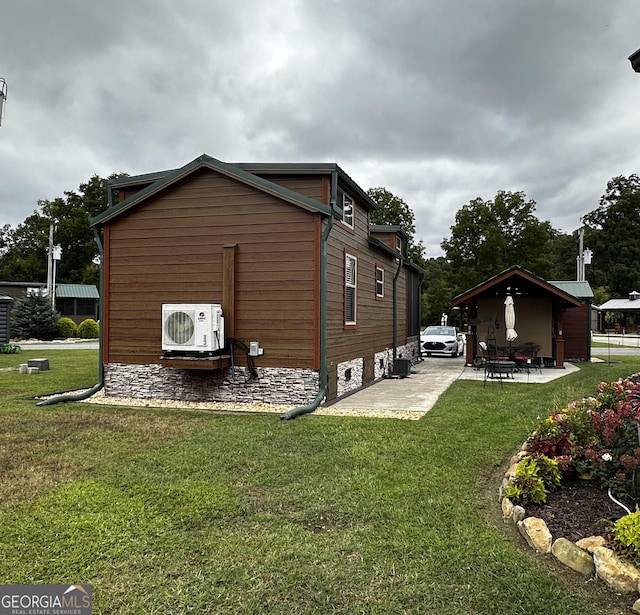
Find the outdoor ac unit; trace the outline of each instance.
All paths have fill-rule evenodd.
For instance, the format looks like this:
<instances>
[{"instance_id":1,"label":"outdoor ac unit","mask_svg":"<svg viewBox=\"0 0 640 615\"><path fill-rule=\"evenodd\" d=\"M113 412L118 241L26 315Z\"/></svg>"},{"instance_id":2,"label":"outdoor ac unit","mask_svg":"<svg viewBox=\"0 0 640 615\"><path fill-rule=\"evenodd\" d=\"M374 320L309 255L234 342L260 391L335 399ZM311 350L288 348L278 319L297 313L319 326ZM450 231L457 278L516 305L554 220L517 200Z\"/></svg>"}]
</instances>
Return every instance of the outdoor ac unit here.
<instances>
[{"instance_id":1,"label":"outdoor ac unit","mask_svg":"<svg viewBox=\"0 0 640 615\"><path fill-rule=\"evenodd\" d=\"M213 352L221 350L225 346L224 329L224 322L221 305L217 304L162 304L162 349L166 351L197 352Z\"/></svg>"},{"instance_id":2,"label":"outdoor ac unit","mask_svg":"<svg viewBox=\"0 0 640 615\"><path fill-rule=\"evenodd\" d=\"M393 362L393 367L392 365L393 372L393 376L402 378L410 376L411 370L411 360L404 358L396 358Z\"/></svg>"}]
</instances>

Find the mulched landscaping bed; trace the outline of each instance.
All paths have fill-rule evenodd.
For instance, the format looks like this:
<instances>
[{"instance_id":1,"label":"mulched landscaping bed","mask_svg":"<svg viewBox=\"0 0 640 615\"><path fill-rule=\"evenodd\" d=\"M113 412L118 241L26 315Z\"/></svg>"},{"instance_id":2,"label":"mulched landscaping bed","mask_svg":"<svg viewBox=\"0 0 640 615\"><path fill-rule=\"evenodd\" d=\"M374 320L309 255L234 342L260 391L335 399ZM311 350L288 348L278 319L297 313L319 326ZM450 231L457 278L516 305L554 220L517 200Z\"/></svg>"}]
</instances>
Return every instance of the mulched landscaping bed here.
<instances>
[{"instance_id":1,"label":"mulched landscaping bed","mask_svg":"<svg viewBox=\"0 0 640 615\"><path fill-rule=\"evenodd\" d=\"M554 539L562 537L574 542L587 537L597 535L606 535L609 525L627 513L609 498L607 492L588 480L563 481L560 489L549 494L546 504L541 505L529 505L526 510L528 516L534 516L544 520ZM635 505L628 502L623 502L631 511L635 511Z\"/></svg>"}]
</instances>

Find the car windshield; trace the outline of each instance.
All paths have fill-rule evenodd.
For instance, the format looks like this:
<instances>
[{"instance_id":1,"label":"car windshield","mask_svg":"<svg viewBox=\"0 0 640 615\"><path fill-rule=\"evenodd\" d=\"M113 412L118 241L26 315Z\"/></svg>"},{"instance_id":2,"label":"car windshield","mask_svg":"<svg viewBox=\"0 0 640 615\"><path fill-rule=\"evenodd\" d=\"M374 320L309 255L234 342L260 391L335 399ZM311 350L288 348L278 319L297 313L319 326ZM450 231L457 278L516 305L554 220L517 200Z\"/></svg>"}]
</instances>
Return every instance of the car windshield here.
<instances>
[{"instance_id":1,"label":"car windshield","mask_svg":"<svg viewBox=\"0 0 640 615\"><path fill-rule=\"evenodd\" d=\"M423 333L425 335L452 336L456 336L456 331L454 327L442 326L430 326L425 329Z\"/></svg>"}]
</instances>

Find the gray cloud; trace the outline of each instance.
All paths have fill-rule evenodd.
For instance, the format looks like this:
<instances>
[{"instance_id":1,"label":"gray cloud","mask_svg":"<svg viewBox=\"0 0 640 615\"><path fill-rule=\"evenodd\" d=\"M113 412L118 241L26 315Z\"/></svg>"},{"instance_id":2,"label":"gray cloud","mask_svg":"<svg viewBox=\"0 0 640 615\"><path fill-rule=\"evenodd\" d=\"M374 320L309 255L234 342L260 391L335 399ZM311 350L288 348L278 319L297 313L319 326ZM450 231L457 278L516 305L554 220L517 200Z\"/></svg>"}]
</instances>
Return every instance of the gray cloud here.
<instances>
[{"instance_id":1,"label":"gray cloud","mask_svg":"<svg viewBox=\"0 0 640 615\"><path fill-rule=\"evenodd\" d=\"M0 75L10 85L5 117L0 132L0 223L18 224L37 207L37 199L54 199L96 174L106 176L113 172L140 173L180 166L204 152L226 161L336 161L364 188L383 185L406 200L416 212L417 232L431 256L436 256L458 209L475 197L492 198L498 190L521 190L538 203L537 215L567 233L579 228L580 217L596 207L610 177L637 171L640 164L640 76L633 74L626 57L640 46L637 28L640 5L632 0L604 3L599 0L550 0L544 3L519 0L395 1L242 0L238 4L218 1L116 0L107 4L80 1L25 0L4 10L0 26Z\"/></svg>"}]
</instances>

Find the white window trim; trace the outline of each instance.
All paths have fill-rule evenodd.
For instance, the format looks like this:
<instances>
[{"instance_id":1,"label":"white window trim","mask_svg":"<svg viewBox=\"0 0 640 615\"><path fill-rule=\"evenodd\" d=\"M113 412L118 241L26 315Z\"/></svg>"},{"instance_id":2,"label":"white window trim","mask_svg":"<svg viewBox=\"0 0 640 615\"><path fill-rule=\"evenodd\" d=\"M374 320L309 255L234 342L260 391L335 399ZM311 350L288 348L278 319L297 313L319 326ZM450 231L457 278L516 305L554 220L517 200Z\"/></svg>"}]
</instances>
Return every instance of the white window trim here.
<instances>
[{"instance_id":1,"label":"white window trim","mask_svg":"<svg viewBox=\"0 0 640 615\"><path fill-rule=\"evenodd\" d=\"M344 267L345 275L345 295L344 318L345 325L352 326L357 325L357 278L358 258L352 254L345 253ZM353 295L352 303L353 307L353 317L350 321L348 317L347 310L348 301L347 297L351 291ZM351 267L349 267L349 262L353 263Z\"/></svg>"},{"instance_id":2,"label":"white window trim","mask_svg":"<svg viewBox=\"0 0 640 615\"><path fill-rule=\"evenodd\" d=\"M383 267L376 266L376 276L375 280L376 288L376 298L384 298L385 290L384 286L385 280L385 271ZM379 272L382 275L379 279ZM379 292L379 287L381 288L381 292Z\"/></svg>"},{"instance_id":3,"label":"white window trim","mask_svg":"<svg viewBox=\"0 0 640 615\"><path fill-rule=\"evenodd\" d=\"M342 195L342 222L347 226L352 229L354 228L354 223L355 213L354 202L352 198L347 194L343 192ZM349 214L347 217L347 206L349 209Z\"/></svg>"}]
</instances>

